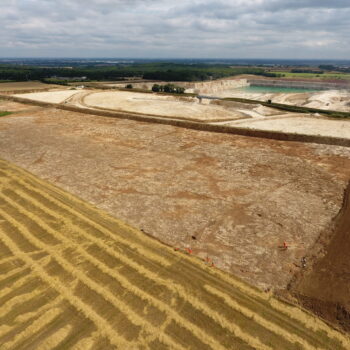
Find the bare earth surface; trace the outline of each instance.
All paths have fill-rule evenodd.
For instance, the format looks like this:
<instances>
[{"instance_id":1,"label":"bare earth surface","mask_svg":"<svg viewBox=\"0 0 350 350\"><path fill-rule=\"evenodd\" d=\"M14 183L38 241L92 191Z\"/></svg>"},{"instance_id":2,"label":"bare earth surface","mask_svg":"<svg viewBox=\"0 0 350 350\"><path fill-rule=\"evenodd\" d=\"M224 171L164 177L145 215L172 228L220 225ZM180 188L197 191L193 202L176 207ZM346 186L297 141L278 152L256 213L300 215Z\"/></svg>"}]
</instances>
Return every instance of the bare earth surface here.
<instances>
[{"instance_id":1,"label":"bare earth surface","mask_svg":"<svg viewBox=\"0 0 350 350\"><path fill-rule=\"evenodd\" d=\"M137 113L167 117L176 117L182 119L192 119L201 121L232 120L247 117L241 112L234 110L230 110L218 105L211 105L208 100L201 104L197 98L187 97L161 96L156 94L119 91L106 91L96 92L87 90L81 91L70 90L66 91L59 91L39 93L19 94L13 95L15 96L38 101L58 103L66 102L80 107L99 109L125 111Z\"/></svg>"},{"instance_id":2,"label":"bare earth surface","mask_svg":"<svg viewBox=\"0 0 350 350\"><path fill-rule=\"evenodd\" d=\"M350 177L350 150L346 148L287 142L195 131L169 126L98 117L58 110L37 108L0 118L0 156L15 163L77 195L168 244L179 247L191 247L195 255L202 257L210 256L217 266L232 273L261 288L285 288L294 274L300 267L300 260L314 244L321 232L326 229L341 208L344 189ZM284 241L290 246L286 252L280 248Z\"/></svg>"},{"instance_id":3,"label":"bare earth surface","mask_svg":"<svg viewBox=\"0 0 350 350\"><path fill-rule=\"evenodd\" d=\"M270 130L291 133L301 133L309 135L317 135L330 136L350 139L350 119L332 119L323 117L309 116L305 116L301 114L288 114L270 118L258 118L238 121L236 122L229 122L227 125L237 126L254 129L263 130Z\"/></svg>"},{"instance_id":4,"label":"bare earth surface","mask_svg":"<svg viewBox=\"0 0 350 350\"><path fill-rule=\"evenodd\" d=\"M38 81L30 81L28 82L16 82L4 83L0 83L0 92L14 91L19 90L26 90L31 91L29 90L46 89L55 88L60 87L62 90L62 86L42 83Z\"/></svg>"},{"instance_id":5,"label":"bare earth surface","mask_svg":"<svg viewBox=\"0 0 350 350\"><path fill-rule=\"evenodd\" d=\"M230 126L290 133L327 136L345 138L350 138L350 120L329 118L299 113L290 113L256 104L249 104L230 101L204 100L200 104L196 98L167 96L163 96L155 94L118 91L107 91L95 92L91 90L65 90L63 91L53 91L34 93L16 94L15 96L43 102L63 103L83 108L122 111L158 116L198 121L202 122L223 124ZM283 94L292 99L294 94Z\"/></svg>"},{"instance_id":6,"label":"bare earth surface","mask_svg":"<svg viewBox=\"0 0 350 350\"><path fill-rule=\"evenodd\" d=\"M242 350L348 350L350 345L350 338L338 332L320 320L301 309L279 301L270 294L259 291L192 256L170 248L70 194L39 179L26 171L0 159L0 338L1 350L51 350L55 349L76 350Z\"/></svg>"},{"instance_id":7,"label":"bare earth surface","mask_svg":"<svg viewBox=\"0 0 350 350\"><path fill-rule=\"evenodd\" d=\"M42 101L52 103L61 103L63 102L67 99L78 93L78 91L76 90L61 90L63 91L48 92L44 92L25 94L15 94L16 97L29 98L36 101Z\"/></svg>"},{"instance_id":8,"label":"bare earth surface","mask_svg":"<svg viewBox=\"0 0 350 350\"><path fill-rule=\"evenodd\" d=\"M105 91L87 94L83 99L84 105L91 108L99 108L126 111L154 115L170 117L178 117L190 119L196 119L204 121L217 120L231 120L243 117L243 114L236 111L232 111L220 106L207 104L200 104L197 98L189 98L169 96L163 96L154 94L117 91Z\"/></svg>"},{"instance_id":9,"label":"bare earth surface","mask_svg":"<svg viewBox=\"0 0 350 350\"><path fill-rule=\"evenodd\" d=\"M312 251L311 258L311 267L306 269L295 276L294 280L291 284L290 289L297 297L303 305L322 317L340 325L346 330L350 332L350 261L349 257L350 247L350 181L344 193L343 207L335 219L330 229L322 233L319 240Z\"/></svg>"}]
</instances>

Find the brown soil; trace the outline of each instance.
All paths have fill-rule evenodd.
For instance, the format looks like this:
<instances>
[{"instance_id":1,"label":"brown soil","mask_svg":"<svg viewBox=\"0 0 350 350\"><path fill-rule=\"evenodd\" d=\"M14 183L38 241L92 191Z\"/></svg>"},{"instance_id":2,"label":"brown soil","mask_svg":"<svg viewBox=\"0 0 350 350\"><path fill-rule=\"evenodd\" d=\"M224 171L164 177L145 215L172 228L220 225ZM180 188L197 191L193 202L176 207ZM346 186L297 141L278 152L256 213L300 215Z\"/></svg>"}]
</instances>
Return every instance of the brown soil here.
<instances>
[{"instance_id":1,"label":"brown soil","mask_svg":"<svg viewBox=\"0 0 350 350\"><path fill-rule=\"evenodd\" d=\"M270 295L252 288L238 279L222 273L204 261L166 246L73 196L0 159L0 338L1 350L44 350L63 349L144 350L149 349L190 350L347 350L350 346L350 338L336 331L317 318L295 307L280 302Z\"/></svg>"},{"instance_id":2,"label":"brown soil","mask_svg":"<svg viewBox=\"0 0 350 350\"><path fill-rule=\"evenodd\" d=\"M344 193L344 199L343 206L339 213L335 219L331 229L323 235L321 235L320 241L316 244L314 256L310 258L315 261L308 271L297 275L295 280L292 284L291 289L292 293L297 296L301 303L315 313L332 322L338 324L346 330L350 332L350 258L349 254L350 250L350 182ZM322 246L323 250L319 251Z\"/></svg>"},{"instance_id":3,"label":"brown soil","mask_svg":"<svg viewBox=\"0 0 350 350\"><path fill-rule=\"evenodd\" d=\"M48 89L60 87L62 90L62 86L58 85L41 83L42 82L36 81L31 81L27 82L16 82L4 83L0 83L0 91L3 92L11 92L13 91L18 93L18 91L27 91L29 92L35 90L46 90Z\"/></svg>"}]
</instances>

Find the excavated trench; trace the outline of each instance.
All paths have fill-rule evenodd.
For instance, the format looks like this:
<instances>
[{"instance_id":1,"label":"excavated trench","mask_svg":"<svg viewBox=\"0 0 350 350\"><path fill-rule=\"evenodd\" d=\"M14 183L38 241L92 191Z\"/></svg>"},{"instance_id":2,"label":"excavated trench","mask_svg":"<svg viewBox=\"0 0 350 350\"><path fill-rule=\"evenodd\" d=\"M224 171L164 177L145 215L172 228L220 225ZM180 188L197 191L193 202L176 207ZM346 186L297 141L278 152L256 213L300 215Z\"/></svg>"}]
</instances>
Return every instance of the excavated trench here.
<instances>
[{"instance_id":1,"label":"excavated trench","mask_svg":"<svg viewBox=\"0 0 350 350\"><path fill-rule=\"evenodd\" d=\"M310 267L306 266L304 270L296 276L289 288L291 294L297 298L302 305L316 314L328 321L340 327L350 333L350 181L344 192L344 198L342 208L334 220L330 229L321 236L310 259ZM323 246L323 251L318 247Z\"/></svg>"}]
</instances>

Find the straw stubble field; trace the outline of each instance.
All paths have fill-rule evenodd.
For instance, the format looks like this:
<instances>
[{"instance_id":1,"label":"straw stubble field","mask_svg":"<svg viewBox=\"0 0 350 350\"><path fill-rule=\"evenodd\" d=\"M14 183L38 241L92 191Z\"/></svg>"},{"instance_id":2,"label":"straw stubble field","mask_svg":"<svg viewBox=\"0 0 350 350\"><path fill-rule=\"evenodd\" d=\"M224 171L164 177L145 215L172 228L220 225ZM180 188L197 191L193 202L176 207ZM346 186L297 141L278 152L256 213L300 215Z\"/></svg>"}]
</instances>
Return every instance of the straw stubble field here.
<instances>
[{"instance_id":1,"label":"straw stubble field","mask_svg":"<svg viewBox=\"0 0 350 350\"><path fill-rule=\"evenodd\" d=\"M0 339L1 349L124 349L237 349L241 350L302 349L310 350L323 349L349 349L350 343L348 338L302 310L276 300L269 294L258 291L238 280L206 265L203 261L173 250L71 195L38 179L29 173L5 161L0 161Z\"/></svg>"}]
</instances>

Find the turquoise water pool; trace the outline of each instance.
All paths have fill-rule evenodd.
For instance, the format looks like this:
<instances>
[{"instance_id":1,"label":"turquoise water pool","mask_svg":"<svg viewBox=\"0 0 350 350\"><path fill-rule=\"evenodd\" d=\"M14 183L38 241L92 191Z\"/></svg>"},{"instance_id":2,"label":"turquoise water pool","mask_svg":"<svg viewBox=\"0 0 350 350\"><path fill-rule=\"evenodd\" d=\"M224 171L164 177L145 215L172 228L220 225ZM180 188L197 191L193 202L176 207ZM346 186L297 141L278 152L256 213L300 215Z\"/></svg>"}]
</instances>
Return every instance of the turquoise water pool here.
<instances>
[{"instance_id":1,"label":"turquoise water pool","mask_svg":"<svg viewBox=\"0 0 350 350\"><path fill-rule=\"evenodd\" d=\"M245 86L247 87L242 87L237 89L236 88L237 92L254 93L304 93L313 92L320 91L316 89L298 88L277 87L253 86Z\"/></svg>"}]
</instances>

